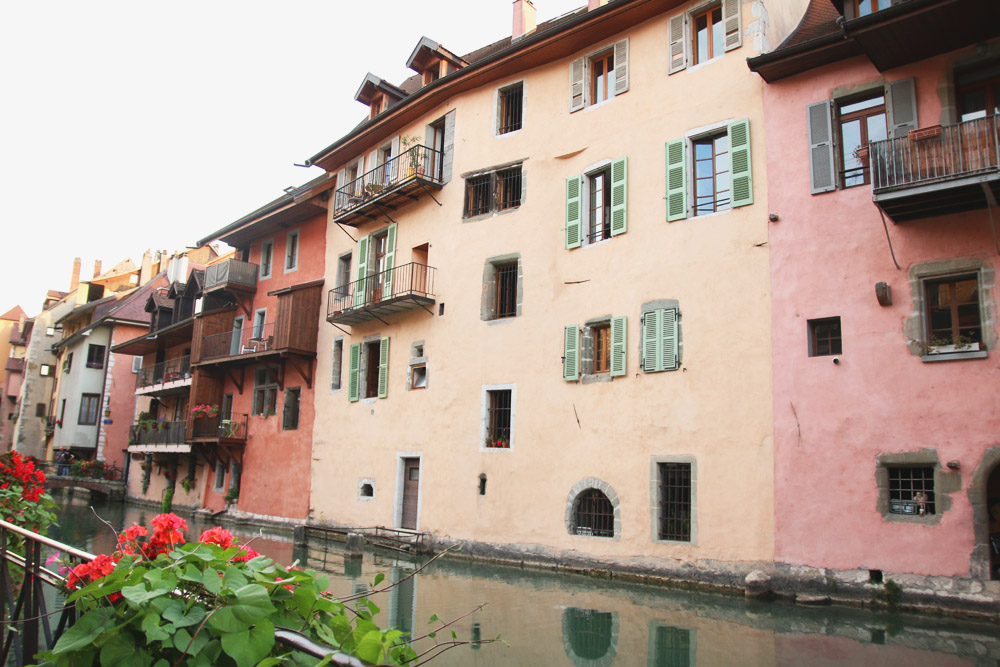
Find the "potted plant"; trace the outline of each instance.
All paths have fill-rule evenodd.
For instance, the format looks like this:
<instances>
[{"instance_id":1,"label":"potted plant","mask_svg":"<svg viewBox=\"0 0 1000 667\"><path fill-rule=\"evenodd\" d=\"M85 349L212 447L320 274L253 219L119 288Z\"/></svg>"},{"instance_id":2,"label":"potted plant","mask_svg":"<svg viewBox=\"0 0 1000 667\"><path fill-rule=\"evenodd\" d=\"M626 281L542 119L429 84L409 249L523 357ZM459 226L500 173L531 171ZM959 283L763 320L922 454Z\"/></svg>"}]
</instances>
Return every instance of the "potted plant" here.
<instances>
[{"instance_id":1,"label":"potted plant","mask_svg":"<svg viewBox=\"0 0 1000 667\"><path fill-rule=\"evenodd\" d=\"M868 169L870 161L869 148L869 144L862 144L855 148L853 155L861 164L863 168Z\"/></svg>"},{"instance_id":2,"label":"potted plant","mask_svg":"<svg viewBox=\"0 0 1000 667\"><path fill-rule=\"evenodd\" d=\"M422 176L424 173L424 168L422 151L418 150L422 143L422 139L415 135L401 137L401 144L403 151L408 157L408 176L411 177L415 174Z\"/></svg>"}]
</instances>

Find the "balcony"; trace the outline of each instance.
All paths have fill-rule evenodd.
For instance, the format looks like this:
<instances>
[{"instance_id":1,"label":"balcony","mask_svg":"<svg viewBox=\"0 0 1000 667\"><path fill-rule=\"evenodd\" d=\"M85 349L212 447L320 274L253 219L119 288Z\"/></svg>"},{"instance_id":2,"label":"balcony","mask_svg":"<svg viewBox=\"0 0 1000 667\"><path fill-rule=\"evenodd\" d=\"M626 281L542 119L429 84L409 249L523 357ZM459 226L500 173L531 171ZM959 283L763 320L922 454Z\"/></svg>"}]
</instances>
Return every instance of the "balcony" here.
<instances>
[{"instance_id":1,"label":"balcony","mask_svg":"<svg viewBox=\"0 0 1000 667\"><path fill-rule=\"evenodd\" d=\"M434 280L436 269L422 264L410 263L371 275L331 290L328 295L327 321L333 324L351 325L375 319L384 321L384 317L415 308L426 308L435 303Z\"/></svg>"},{"instance_id":2,"label":"balcony","mask_svg":"<svg viewBox=\"0 0 1000 667\"><path fill-rule=\"evenodd\" d=\"M191 384L191 375L190 356L184 356L155 364L150 367L141 369L136 375L135 394L162 396L184 393Z\"/></svg>"},{"instance_id":3,"label":"balcony","mask_svg":"<svg viewBox=\"0 0 1000 667\"><path fill-rule=\"evenodd\" d=\"M257 357L277 350L275 343L275 323L271 322L217 334L205 336L202 343L201 352L201 361L246 356Z\"/></svg>"},{"instance_id":4,"label":"balcony","mask_svg":"<svg viewBox=\"0 0 1000 667\"><path fill-rule=\"evenodd\" d=\"M233 259L223 262L208 266L205 273L205 285L203 289L205 293L222 289L240 292L255 292L259 270L258 265Z\"/></svg>"},{"instance_id":5,"label":"balcony","mask_svg":"<svg viewBox=\"0 0 1000 667\"><path fill-rule=\"evenodd\" d=\"M218 441L230 443L245 443L247 438L248 414L238 414L225 419L220 416L193 419L192 440L197 441Z\"/></svg>"},{"instance_id":6,"label":"balcony","mask_svg":"<svg viewBox=\"0 0 1000 667\"><path fill-rule=\"evenodd\" d=\"M190 452L190 446L187 442L186 433L187 421L155 421L148 420L131 425L129 435L129 449L130 453L145 452Z\"/></svg>"},{"instance_id":7,"label":"balcony","mask_svg":"<svg viewBox=\"0 0 1000 667\"><path fill-rule=\"evenodd\" d=\"M441 178L443 158L443 152L418 144L370 171L338 188L335 193L333 218L336 223L355 225L378 218L386 211L394 211L398 208L418 199L420 190L429 193L428 188L440 189L443 185Z\"/></svg>"},{"instance_id":8,"label":"balcony","mask_svg":"<svg viewBox=\"0 0 1000 667\"><path fill-rule=\"evenodd\" d=\"M999 162L997 116L990 116L947 126L935 126L911 131L908 136L873 142L869 145L870 164L874 202L896 223L995 206L1000 193L1000 167Z\"/></svg>"}]
</instances>

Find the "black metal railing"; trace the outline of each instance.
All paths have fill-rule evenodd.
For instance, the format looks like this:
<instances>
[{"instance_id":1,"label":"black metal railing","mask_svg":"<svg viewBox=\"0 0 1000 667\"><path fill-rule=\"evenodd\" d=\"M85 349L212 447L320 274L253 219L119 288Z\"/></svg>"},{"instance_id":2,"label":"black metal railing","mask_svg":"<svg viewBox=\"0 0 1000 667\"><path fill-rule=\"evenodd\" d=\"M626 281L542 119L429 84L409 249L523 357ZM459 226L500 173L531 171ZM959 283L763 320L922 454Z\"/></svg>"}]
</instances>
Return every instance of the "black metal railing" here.
<instances>
[{"instance_id":1,"label":"black metal railing","mask_svg":"<svg viewBox=\"0 0 1000 667\"><path fill-rule=\"evenodd\" d=\"M245 414L238 414L227 417L218 416L193 419L193 438L213 438L240 440L246 440L249 415Z\"/></svg>"},{"instance_id":2,"label":"black metal railing","mask_svg":"<svg viewBox=\"0 0 1000 667\"><path fill-rule=\"evenodd\" d=\"M334 217L358 207L373 199L393 190L403 184L418 178L437 183L441 181L443 152L422 145L418 145L410 148L357 178L336 189L334 204Z\"/></svg>"},{"instance_id":3,"label":"black metal railing","mask_svg":"<svg viewBox=\"0 0 1000 667\"><path fill-rule=\"evenodd\" d=\"M261 325L253 325L218 334L207 335L203 338L201 354L201 360L258 353L274 349L275 335L275 324L272 322Z\"/></svg>"},{"instance_id":4,"label":"black metal railing","mask_svg":"<svg viewBox=\"0 0 1000 667\"><path fill-rule=\"evenodd\" d=\"M370 274L366 277L332 289L328 296L328 318L343 312L365 308L390 299L407 296L419 296L429 298L434 297L434 280L436 268L422 264L410 263L380 272Z\"/></svg>"},{"instance_id":5,"label":"black metal railing","mask_svg":"<svg viewBox=\"0 0 1000 667\"><path fill-rule=\"evenodd\" d=\"M186 441L186 421L148 421L134 424L130 427L129 444L171 444L182 443Z\"/></svg>"},{"instance_id":6,"label":"black metal railing","mask_svg":"<svg viewBox=\"0 0 1000 667\"><path fill-rule=\"evenodd\" d=\"M136 375L136 389L147 388L191 378L190 355L168 360L140 370Z\"/></svg>"},{"instance_id":7,"label":"black metal railing","mask_svg":"<svg viewBox=\"0 0 1000 667\"><path fill-rule=\"evenodd\" d=\"M908 136L871 142L868 147L873 190L877 192L884 189L927 184L998 170L998 139L997 116L990 116L947 126L935 126L911 131Z\"/></svg>"},{"instance_id":8,"label":"black metal railing","mask_svg":"<svg viewBox=\"0 0 1000 667\"><path fill-rule=\"evenodd\" d=\"M255 264L238 260L232 259L221 263L207 266L205 276L205 290L221 285L236 284L252 288L256 287L259 267Z\"/></svg>"}]
</instances>

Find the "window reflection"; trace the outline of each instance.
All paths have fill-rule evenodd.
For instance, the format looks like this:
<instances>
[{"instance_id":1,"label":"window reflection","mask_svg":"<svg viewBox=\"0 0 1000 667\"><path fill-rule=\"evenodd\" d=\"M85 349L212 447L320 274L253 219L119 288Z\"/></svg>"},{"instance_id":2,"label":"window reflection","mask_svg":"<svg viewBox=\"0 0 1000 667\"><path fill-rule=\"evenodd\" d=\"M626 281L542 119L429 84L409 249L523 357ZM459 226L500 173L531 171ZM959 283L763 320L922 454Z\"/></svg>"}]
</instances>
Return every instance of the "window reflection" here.
<instances>
[{"instance_id":1,"label":"window reflection","mask_svg":"<svg viewBox=\"0 0 1000 667\"><path fill-rule=\"evenodd\" d=\"M571 607L564 610L562 622L564 648L572 664L589 666L610 665L617 655L618 633L618 619L615 613Z\"/></svg>"}]
</instances>

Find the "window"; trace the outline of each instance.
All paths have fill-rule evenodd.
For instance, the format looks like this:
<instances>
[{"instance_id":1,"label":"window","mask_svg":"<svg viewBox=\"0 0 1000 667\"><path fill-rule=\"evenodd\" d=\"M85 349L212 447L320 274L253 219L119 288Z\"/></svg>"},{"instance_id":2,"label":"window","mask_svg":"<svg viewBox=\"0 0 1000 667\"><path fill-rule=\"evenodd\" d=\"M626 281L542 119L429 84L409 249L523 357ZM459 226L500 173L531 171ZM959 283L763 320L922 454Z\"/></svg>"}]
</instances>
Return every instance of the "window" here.
<instances>
[{"instance_id":1,"label":"window","mask_svg":"<svg viewBox=\"0 0 1000 667\"><path fill-rule=\"evenodd\" d=\"M36 405L35 416L45 418L47 412L47 408L45 403L37 403Z\"/></svg>"},{"instance_id":2,"label":"window","mask_svg":"<svg viewBox=\"0 0 1000 667\"><path fill-rule=\"evenodd\" d=\"M338 338L333 341L331 359L331 378L330 387L331 391L341 390L341 383L343 355L343 338Z\"/></svg>"},{"instance_id":3,"label":"window","mask_svg":"<svg viewBox=\"0 0 1000 667\"><path fill-rule=\"evenodd\" d=\"M851 0L855 11L853 18L858 18L863 17L875 12L888 8L891 4L891 0Z\"/></svg>"},{"instance_id":4,"label":"window","mask_svg":"<svg viewBox=\"0 0 1000 667\"><path fill-rule=\"evenodd\" d=\"M359 239L357 250L357 281L355 285L352 304L354 308L359 308L391 298L393 294L393 269L395 264L396 242L396 224L392 224L387 227Z\"/></svg>"},{"instance_id":5,"label":"window","mask_svg":"<svg viewBox=\"0 0 1000 667\"><path fill-rule=\"evenodd\" d=\"M484 283L481 302L481 319L485 321L500 320L521 316L522 283L523 269L518 253L491 258L486 261L484 272Z\"/></svg>"},{"instance_id":6,"label":"window","mask_svg":"<svg viewBox=\"0 0 1000 667\"><path fill-rule=\"evenodd\" d=\"M87 368L102 369L104 366L105 346L101 345L89 344L88 349L87 360L86 364Z\"/></svg>"},{"instance_id":7,"label":"window","mask_svg":"<svg viewBox=\"0 0 1000 667\"><path fill-rule=\"evenodd\" d=\"M272 273L273 250L274 240L266 240L261 243L260 261L259 270L259 279L266 279L271 277Z\"/></svg>"},{"instance_id":8,"label":"window","mask_svg":"<svg viewBox=\"0 0 1000 667\"><path fill-rule=\"evenodd\" d=\"M497 265L496 270L496 306L494 315L496 319L511 317L515 317L517 313L516 305L517 301L517 274L518 264L516 262Z\"/></svg>"},{"instance_id":9,"label":"window","mask_svg":"<svg viewBox=\"0 0 1000 667\"><path fill-rule=\"evenodd\" d=\"M681 351L680 342L680 314L678 308L674 307L652 308L643 313L640 325L642 330L642 356L641 365L644 373L677 370L680 366Z\"/></svg>"},{"instance_id":10,"label":"window","mask_svg":"<svg viewBox=\"0 0 1000 667\"><path fill-rule=\"evenodd\" d=\"M62 366L63 373L69 373L71 370L73 358L73 352L68 352L63 362L63 368Z\"/></svg>"},{"instance_id":11,"label":"window","mask_svg":"<svg viewBox=\"0 0 1000 667\"><path fill-rule=\"evenodd\" d=\"M263 339L266 334L265 327L266 329L266 317L267 313L266 309L262 309L255 311L251 335L251 337L258 340Z\"/></svg>"},{"instance_id":12,"label":"window","mask_svg":"<svg viewBox=\"0 0 1000 667\"><path fill-rule=\"evenodd\" d=\"M411 366L411 380L410 389L425 389L427 386L427 371L426 364L419 364Z\"/></svg>"},{"instance_id":13,"label":"window","mask_svg":"<svg viewBox=\"0 0 1000 667\"><path fill-rule=\"evenodd\" d=\"M55 369L54 365L46 364L42 364L40 367L40 375L43 376L50 377L54 375Z\"/></svg>"},{"instance_id":14,"label":"window","mask_svg":"<svg viewBox=\"0 0 1000 667\"><path fill-rule=\"evenodd\" d=\"M626 92L629 86L628 65L628 38L602 48L571 62L570 69L570 113L575 112L585 107L602 103Z\"/></svg>"},{"instance_id":15,"label":"window","mask_svg":"<svg viewBox=\"0 0 1000 667\"><path fill-rule=\"evenodd\" d=\"M880 93L860 99L839 102L838 111L841 152L840 159L843 167L842 180L843 188L871 183L868 165L868 146L871 141L883 140L887 138L886 100L884 93Z\"/></svg>"},{"instance_id":16,"label":"window","mask_svg":"<svg viewBox=\"0 0 1000 667\"><path fill-rule=\"evenodd\" d=\"M215 468L215 473L213 489L215 492L220 493L224 490L225 486L226 468L221 461L216 463Z\"/></svg>"},{"instance_id":17,"label":"window","mask_svg":"<svg viewBox=\"0 0 1000 667\"><path fill-rule=\"evenodd\" d=\"M990 66L960 73L956 75L957 97L961 122L1000 114L1000 64L995 63Z\"/></svg>"},{"instance_id":18,"label":"window","mask_svg":"<svg viewBox=\"0 0 1000 667\"><path fill-rule=\"evenodd\" d=\"M363 343L351 343L349 355L348 388L348 401L355 402L362 398L386 398L388 383L389 337L382 337L371 340L367 340Z\"/></svg>"},{"instance_id":19,"label":"window","mask_svg":"<svg viewBox=\"0 0 1000 667\"><path fill-rule=\"evenodd\" d=\"M889 513L896 514L922 516L935 514L934 485L934 468L929 466L915 467L889 466L888 471L889 493Z\"/></svg>"},{"instance_id":20,"label":"window","mask_svg":"<svg viewBox=\"0 0 1000 667\"><path fill-rule=\"evenodd\" d=\"M298 429L301 392L301 388L290 388L285 390L282 428L285 430L294 430Z\"/></svg>"},{"instance_id":21,"label":"window","mask_svg":"<svg viewBox=\"0 0 1000 667\"><path fill-rule=\"evenodd\" d=\"M349 288L351 281L351 275L350 271L351 263L351 253L346 253L338 257L338 260L336 273L335 292L337 298L346 298L349 293Z\"/></svg>"},{"instance_id":22,"label":"window","mask_svg":"<svg viewBox=\"0 0 1000 667\"><path fill-rule=\"evenodd\" d=\"M487 419L486 438L484 444L485 448L496 448L509 449L511 444L512 410L512 389L487 390Z\"/></svg>"},{"instance_id":23,"label":"window","mask_svg":"<svg viewBox=\"0 0 1000 667\"><path fill-rule=\"evenodd\" d=\"M626 346L627 318L622 316L595 320L585 323L582 331L578 325L564 327L563 379L567 381L576 381L582 377L585 383L599 374L609 378L626 375Z\"/></svg>"},{"instance_id":24,"label":"window","mask_svg":"<svg viewBox=\"0 0 1000 667\"><path fill-rule=\"evenodd\" d=\"M284 269L285 273L297 270L298 266L299 244L299 229L288 233L286 240L285 265Z\"/></svg>"},{"instance_id":25,"label":"window","mask_svg":"<svg viewBox=\"0 0 1000 667\"><path fill-rule=\"evenodd\" d=\"M358 497L360 500L367 501L373 500L375 495L375 480L370 478L363 478L359 480L358 487Z\"/></svg>"},{"instance_id":26,"label":"window","mask_svg":"<svg viewBox=\"0 0 1000 667\"><path fill-rule=\"evenodd\" d=\"M588 239L590 243L610 238L611 232L610 218L611 202L610 169L605 169L590 175L587 180L589 181L589 222Z\"/></svg>"},{"instance_id":27,"label":"window","mask_svg":"<svg viewBox=\"0 0 1000 667\"><path fill-rule=\"evenodd\" d=\"M78 422L81 425L96 425L97 423L99 409L101 396L98 394L88 394L84 393L81 398L80 410Z\"/></svg>"},{"instance_id":28,"label":"window","mask_svg":"<svg viewBox=\"0 0 1000 667\"><path fill-rule=\"evenodd\" d=\"M466 177L466 184L464 218L470 218L517 208L521 205L523 192L522 165L520 165Z\"/></svg>"},{"instance_id":29,"label":"window","mask_svg":"<svg viewBox=\"0 0 1000 667\"><path fill-rule=\"evenodd\" d=\"M497 121L496 134L501 135L521 130L523 123L524 103L523 82L518 83L499 89L497 96Z\"/></svg>"},{"instance_id":30,"label":"window","mask_svg":"<svg viewBox=\"0 0 1000 667\"><path fill-rule=\"evenodd\" d=\"M958 348L974 345L976 350L983 341L979 296L979 282L976 275L929 280L924 282L928 341L930 346L941 346L952 345Z\"/></svg>"},{"instance_id":31,"label":"window","mask_svg":"<svg viewBox=\"0 0 1000 667\"><path fill-rule=\"evenodd\" d=\"M46 328L46 336L50 337L55 336L57 330L55 326L50 326Z\"/></svg>"},{"instance_id":32,"label":"window","mask_svg":"<svg viewBox=\"0 0 1000 667\"><path fill-rule=\"evenodd\" d=\"M656 624L652 639L653 652L651 664L658 665L666 665L670 667L689 667L696 664L696 656L695 643L692 639L692 630Z\"/></svg>"},{"instance_id":33,"label":"window","mask_svg":"<svg viewBox=\"0 0 1000 667\"><path fill-rule=\"evenodd\" d=\"M828 318L808 320L809 340L809 357L836 355L842 354L841 320L839 316Z\"/></svg>"},{"instance_id":34,"label":"window","mask_svg":"<svg viewBox=\"0 0 1000 667\"><path fill-rule=\"evenodd\" d=\"M254 372L254 384L252 414L260 416L268 416L276 414L276 406L278 387L278 368L273 366L257 367Z\"/></svg>"},{"instance_id":35,"label":"window","mask_svg":"<svg viewBox=\"0 0 1000 667\"><path fill-rule=\"evenodd\" d=\"M727 210L753 204L753 192L749 124L748 119L718 125L713 129L666 143L666 181L667 221L673 221Z\"/></svg>"},{"instance_id":36,"label":"window","mask_svg":"<svg viewBox=\"0 0 1000 667\"><path fill-rule=\"evenodd\" d=\"M742 21L740 0L722 0L722 2L700 6L689 13L681 14L670 18L668 26L669 56L668 73L672 75L690 66L703 63L720 56L726 52L740 47L742 42Z\"/></svg>"},{"instance_id":37,"label":"window","mask_svg":"<svg viewBox=\"0 0 1000 667\"><path fill-rule=\"evenodd\" d=\"M614 537L614 508L606 495L599 490L590 488L577 497L574 513L574 534L599 537Z\"/></svg>"},{"instance_id":38,"label":"window","mask_svg":"<svg viewBox=\"0 0 1000 667\"><path fill-rule=\"evenodd\" d=\"M582 175L569 177L566 182L566 206L565 247L570 249L599 242L627 232L627 157L613 161L604 161L592 166Z\"/></svg>"},{"instance_id":39,"label":"window","mask_svg":"<svg viewBox=\"0 0 1000 667\"><path fill-rule=\"evenodd\" d=\"M138 355L134 355L132 362L132 373L138 373L141 371L143 364L143 357Z\"/></svg>"},{"instance_id":40,"label":"window","mask_svg":"<svg viewBox=\"0 0 1000 667\"><path fill-rule=\"evenodd\" d=\"M656 463L658 488L657 539L662 540L690 542L692 538L692 463L665 461Z\"/></svg>"}]
</instances>

